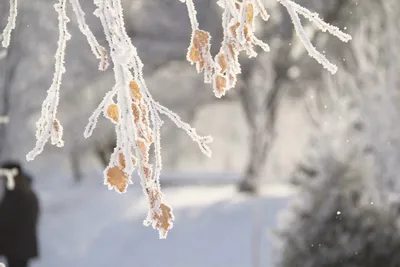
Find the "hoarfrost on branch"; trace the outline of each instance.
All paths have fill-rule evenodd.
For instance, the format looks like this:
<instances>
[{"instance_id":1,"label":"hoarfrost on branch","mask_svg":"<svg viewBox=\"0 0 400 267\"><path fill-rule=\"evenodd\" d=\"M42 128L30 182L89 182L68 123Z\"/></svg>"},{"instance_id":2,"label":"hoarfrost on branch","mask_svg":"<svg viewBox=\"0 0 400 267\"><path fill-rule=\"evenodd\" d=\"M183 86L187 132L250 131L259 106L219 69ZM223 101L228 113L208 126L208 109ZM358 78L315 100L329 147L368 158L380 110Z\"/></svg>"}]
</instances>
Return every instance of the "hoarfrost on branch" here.
<instances>
[{"instance_id":1,"label":"hoarfrost on branch","mask_svg":"<svg viewBox=\"0 0 400 267\"><path fill-rule=\"evenodd\" d=\"M37 123L36 146L27 156L27 160L32 160L42 152L49 139L53 145L63 146L63 128L60 121L56 118L62 77L65 72L64 61L66 44L71 37L66 26L69 21L66 11L67 1L70 2L81 32L85 35L93 53L99 61L99 70L105 70L109 64L109 55L112 62L115 79L115 85L106 95L90 118L84 133L85 138L90 137L95 129L98 117L102 114L115 125L117 143L108 165L104 172L104 182L109 188L121 193L126 192L128 185L133 183L131 178L135 169L140 176L142 189L148 199L149 206L148 217L143 223L159 230L160 238L166 238L168 230L172 228L174 218L171 208L164 202L159 181L162 166L160 132L163 122L159 115L166 115L180 128L186 131L203 153L210 157L211 151L208 145L213 139L209 136L201 136L188 124L182 121L179 116L153 99L143 77L143 64L125 29L121 0L92 0L97 8L94 13L100 19L108 44L108 49L101 46L85 21L85 15L78 0L58 0L54 6L58 14L59 35L58 46L55 56L55 70L52 84L47 92L47 96L43 103L41 116ZM222 21L224 37L219 52L214 58L211 54L211 34L200 29L193 0L180 0L187 8L192 31L191 39L186 58L191 64L195 64L198 73L204 72L204 83L212 83L215 96L221 97L236 84L237 76L241 71L239 60L240 52L245 51L248 57L256 57L255 45L266 51L270 51L270 47L255 36L255 20L258 15L265 21L270 17L260 0L219 0L216 4L223 9ZM346 43L352 38L337 28L322 21L316 14L289 0L276 0L286 8L292 20L297 34L311 57L334 75L338 68L333 64L312 45L301 24L299 15L303 16L315 24L320 30L328 32ZM10 0L10 10L7 24L1 35L2 47L9 47L11 33L15 26L17 14L17 0ZM150 159L150 148L154 145L154 163Z\"/></svg>"}]
</instances>

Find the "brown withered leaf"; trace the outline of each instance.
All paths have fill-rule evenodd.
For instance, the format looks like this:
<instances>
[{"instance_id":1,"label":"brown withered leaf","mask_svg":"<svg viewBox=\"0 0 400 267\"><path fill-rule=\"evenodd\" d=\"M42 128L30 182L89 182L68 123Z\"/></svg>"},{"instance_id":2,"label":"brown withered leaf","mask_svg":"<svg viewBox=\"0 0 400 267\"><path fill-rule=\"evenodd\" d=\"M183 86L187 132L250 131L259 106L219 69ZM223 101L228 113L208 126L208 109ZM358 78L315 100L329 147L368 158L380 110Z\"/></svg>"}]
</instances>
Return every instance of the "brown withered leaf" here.
<instances>
[{"instance_id":1,"label":"brown withered leaf","mask_svg":"<svg viewBox=\"0 0 400 267\"><path fill-rule=\"evenodd\" d=\"M123 154L124 153L119 153L119 163L123 169L124 168L126 167L125 161L125 158Z\"/></svg>"},{"instance_id":2,"label":"brown withered leaf","mask_svg":"<svg viewBox=\"0 0 400 267\"><path fill-rule=\"evenodd\" d=\"M139 122L141 115L140 110L139 112L139 108L136 103L132 103L131 107L132 107L134 119L134 123L137 124Z\"/></svg>"},{"instance_id":3,"label":"brown withered leaf","mask_svg":"<svg viewBox=\"0 0 400 267\"><path fill-rule=\"evenodd\" d=\"M144 154L148 149L148 147L144 140L142 139L137 139L137 141L136 142L141 152L142 153Z\"/></svg>"},{"instance_id":4,"label":"brown withered leaf","mask_svg":"<svg viewBox=\"0 0 400 267\"><path fill-rule=\"evenodd\" d=\"M142 116L141 119L141 120L145 127L149 127L149 113L148 108L143 102L141 103L140 103L139 107L141 111Z\"/></svg>"},{"instance_id":5,"label":"brown withered leaf","mask_svg":"<svg viewBox=\"0 0 400 267\"><path fill-rule=\"evenodd\" d=\"M225 71L227 68L227 64L226 55L223 53L219 53L218 56L218 61L221 68L221 73L225 72Z\"/></svg>"},{"instance_id":6,"label":"brown withered leaf","mask_svg":"<svg viewBox=\"0 0 400 267\"><path fill-rule=\"evenodd\" d=\"M127 188L128 184L128 180L127 175L123 172L121 168L117 166L113 166L115 167L108 168L107 171L107 184L111 186L117 191L121 193L125 192Z\"/></svg>"},{"instance_id":7,"label":"brown withered leaf","mask_svg":"<svg viewBox=\"0 0 400 267\"><path fill-rule=\"evenodd\" d=\"M237 52L235 51L237 51L234 44L228 44L229 52L230 52L232 57L236 57L237 56Z\"/></svg>"},{"instance_id":8,"label":"brown withered leaf","mask_svg":"<svg viewBox=\"0 0 400 267\"><path fill-rule=\"evenodd\" d=\"M244 34L246 41L251 42L251 37L248 24L245 24L244 27Z\"/></svg>"},{"instance_id":9,"label":"brown withered leaf","mask_svg":"<svg viewBox=\"0 0 400 267\"><path fill-rule=\"evenodd\" d=\"M60 131L60 124L58 120L56 119L54 120L53 121L53 127L55 132L59 133Z\"/></svg>"},{"instance_id":10,"label":"brown withered leaf","mask_svg":"<svg viewBox=\"0 0 400 267\"><path fill-rule=\"evenodd\" d=\"M140 138L144 139L149 145L153 143L153 138L151 130L149 129L144 130L140 129L139 131L138 129L138 134Z\"/></svg>"},{"instance_id":11,"label":"brown withered leaf","mask_svg":"<svg viewBox=\"0 0 400 267\"><path fill-rule=\"evenodd\" d=\"M199 69L202 70L203 70L205 65L205 61L202 59L198 62L199 66Z\"/></svg>"},{"instance_id":12,"label":"brown withered leaf","mask_svg":"<svg viewBox=\"0 0 400 267\"><path fill-rule=\"evenodd\" d=\"M210 35L208 32L197 29L198 30L195 30L193 41L194 42L194 46L199 49L208 45L210 40Z\"/></svg>"},{"instance_id":13,"label":"brown withered leaf","mask_svg":"<svg viewBox=\"0 0 400 267\"><path fill-rule=\"evenodd\" d=\"M124 157L123 153L119 153L119 163L123 170L126 166L125 155ZM137 162L136 158L132 156L132 162L133 166L135 166Z\"/></svg>"},{"instance_id":14,"label":"brown withered leaf","mask_svg":"<svg viewBox=\"0 0 400 267\"><path fill-rule=\"evenodd\" d=\"M151 167L146 163L147 164L143 164L143 171L145 176L147 180L151 180L152 176L152 172L153 174Z\"/></svg>"},{"instance_id":15,"label":"brown withered leaf","mask_svg":"<svg viewBox=\"0 0 400 267\"><path fill-rule=\"evenodd\" d=\"M136 141L136 143L142 155L144 161L147 162L148 162L149 158L149 146L144 139L140 138L137 138Z\"/></svg>"},{"instance_id":16,"label":"brown withered leaf","mask_svg":"<svg viewBox=\"0 0 400 267\"><path fill-rule=\"evenodd\" d=\"M230 26L231 32L235 39L236 37L237 39L237 35L236 31L237 29L240 25L240 24L239 22L235 23L234 25Z\"/></svg>"},{"instance_id":17,"label":"brown withered leaf","mask_svg":"<svg viewBox=\"0 0 400 267\"><path fill-rule=\"evenodd\" d=\"M135 167L137 163L137 158L136 157L132 157L132 162Z\"/></svg>"},{"instance_id":18,"label":"brown withered leaf","mask_svg":"<svg viewBox=\"0 0 400 267\"><path fill-rule=\"evenodd\" d=\"M141 93L139 85L135 81L131 81L129 87L130 85L131 92L134 98L135 99L139 101L139 103L142 99L142 93Z\"/></svg>"},{"instance_id":19,"label":"brown withered leaf","mask_svg":"<svg viewBox=\"0 0 400 267\"><path fill-rule=\"evenodd\" d=\"M204 59L202 53L202 51L209 51L210 46L209 48L210 35L208 32L197 29L194 31L189 56L189 60L192 62L198 62L200 65L200 69L204 69L203 68L205 64Z\"/></svg>"},{"instance_id":20,"label":"brown withered leaf","mask_svg":"<svg viewBox=\"0 0 400 267\"><path fill-rule=\"evenodd\" d=\"M160 232L161 233L163 238L165 238L167 234L168 230L172 228L174 217L172 213L172 209L167 205L163 203L160 204L161 215L154 213L154 218L153 218L156 222L156 227Z\"/></svg>"},{"instance_id":21,"label":"brown withered leaf","mask_svg":"<svg viewBox=\"0 0 400 267\"><path fill-rule=\"evenodd\" d=\"M226 87L226 78L224 76L220 75L216 75L215 79L215 87L218 92L219 96L221 96L225 93Z\"/></svg>"},{"instance_id":22,"label":"brown withered leaf","mask_svg":"<svg viewBox=\"0 0 400 267\"><path fill-rule=\"evenodd\" d=\"M107 108L107 115L113 122L117 123L119 119L119 109L118 105L114 104L110 104Z\"/></svg>"},{"instance_id":23,"label":"brown withered leaf","mask_svg":"<svg viewBox=\"0 0 400 267\"><path fill-rule=\"evenodd\" d=\"M201 60L200 57L200 52L196 47L192 46L190 50L189 57L189 59L193 62L199 62Z\"/></svg>"},{"instance_id":24,"label":"brown withered leaf","mask_svg":"<svg viewBox=\"0 0 400 267\"><path fill-rule=\"evenodd\" d=\"M161 201L162 195L162 194L159 188L153 188L149 190L148 195L150 206L153 207L155 206L155 203ZM146 166L149 166L145 164L143 164Z\"/></svg>"}]
</instances>

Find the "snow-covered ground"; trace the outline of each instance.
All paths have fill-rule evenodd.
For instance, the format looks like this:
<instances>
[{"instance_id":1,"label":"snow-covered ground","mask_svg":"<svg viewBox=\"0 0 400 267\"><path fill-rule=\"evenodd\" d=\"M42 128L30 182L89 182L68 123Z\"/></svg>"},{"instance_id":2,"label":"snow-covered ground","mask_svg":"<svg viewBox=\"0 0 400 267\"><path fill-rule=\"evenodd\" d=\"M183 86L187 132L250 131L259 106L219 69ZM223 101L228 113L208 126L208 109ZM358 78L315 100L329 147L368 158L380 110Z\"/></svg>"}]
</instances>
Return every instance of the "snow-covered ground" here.
<instances>
[{"instance_id":1,"label":"snow-covered ground","mask_svg":"<svg viewBox=\"0 0 400 267\"><path fill-rule=\"evenodd\" d=\"M261 266L269 267L273 259L270 253L272 246L268 231L274 227L277 217L277 213L285 207L292 192L285 186L271 184L265 186L262 197L253 198L237 194L234 185L230 184L215 186L184 185L164 188L166 201L173 206L176 219L174 227L170 232L166 240L159 240L157 231L141 225L146 213L146 203L138 184L131 186L126 194L118 194L113 191L108 191L106 186L102 185L101 178L88 180L79 186L71 184L70 179L61 179L57 177L44 183L38 182L36 186L39 192L42 204L42 211L40 231L41 249L41 258L34 263L33 267L130 267L134 266L147 267L167 266L172 267L252 267L252 263L254 240L261 239L259 247ZM257 224L262 226L261 231L257 230Z\"/></svg>"}]
</instances>

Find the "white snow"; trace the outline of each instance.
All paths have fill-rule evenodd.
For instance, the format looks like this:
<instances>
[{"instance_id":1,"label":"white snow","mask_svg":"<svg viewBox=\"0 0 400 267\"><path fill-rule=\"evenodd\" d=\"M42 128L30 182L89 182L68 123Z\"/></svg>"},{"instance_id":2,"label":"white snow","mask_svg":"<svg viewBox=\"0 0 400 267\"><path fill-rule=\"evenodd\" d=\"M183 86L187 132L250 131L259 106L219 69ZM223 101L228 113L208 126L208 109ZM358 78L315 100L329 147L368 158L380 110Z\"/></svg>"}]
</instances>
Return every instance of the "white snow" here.
<instances>
[{"instance_id":1,"label":"white snow","mask_svg":"<svg viewBox=\"0 0 400 267\"><path fill-rule=\"evenodd\" d=\"M260 266L271 266L271 242L268 231L274 226L277 214L286 204L292 192L287 186L270 184L265 186L262 197L253 198L237 194L234 185L230 184L210 187L195 185L168 187L164 188L166 201L173 206L176 219L175 223L166 240L159 240L157 232L151 228L144 227L142 223L146 215L146 202L138 184L131 186L126 194L119 194L113 191L108 191L106 186L102 185L101 175L92 179L88 179L80 186L72 185L72 178L58 176L52 179L36 180L36 186L41 198L42 210L40 229L41 257L33 263L33 267L107 267L111 266L126 267L138 266L143 267L157 266L180 267L252 267L252 257L254 253L252 240L254 233L260 240ZM263 226L260 233L255 233L254 224ZM262 221L254 221L258 218Z\"/></svg>"}]
</instances>

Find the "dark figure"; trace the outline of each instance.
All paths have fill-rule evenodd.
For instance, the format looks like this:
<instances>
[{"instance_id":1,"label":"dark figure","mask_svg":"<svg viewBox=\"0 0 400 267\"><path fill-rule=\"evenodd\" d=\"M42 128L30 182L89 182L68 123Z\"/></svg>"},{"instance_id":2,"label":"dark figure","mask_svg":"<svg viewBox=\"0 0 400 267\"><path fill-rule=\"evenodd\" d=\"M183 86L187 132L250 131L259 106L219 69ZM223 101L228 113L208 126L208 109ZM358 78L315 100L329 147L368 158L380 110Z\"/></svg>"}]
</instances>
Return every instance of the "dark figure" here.
<instances>
[{"instance_id":1,"label":"dark figure","mask_svg":"<svg viewBox=\"0 0 400 267\"><path fill-rule=\"evenodd\" d=\"M37 225L39 213L39 206L38 199L31 186L31 178L25 174L18 163L14 162L7 162L1 166L7 169L17 168L19 174L14 178L15 182L15 188L11 190L8 189L5 182L5 192L3 200L0 203L0 254L6 258L8 264L7 267L27 267L29 260L38 257L37 229Z\"/></svg>"}]
</instances>

